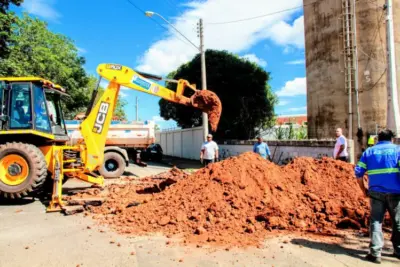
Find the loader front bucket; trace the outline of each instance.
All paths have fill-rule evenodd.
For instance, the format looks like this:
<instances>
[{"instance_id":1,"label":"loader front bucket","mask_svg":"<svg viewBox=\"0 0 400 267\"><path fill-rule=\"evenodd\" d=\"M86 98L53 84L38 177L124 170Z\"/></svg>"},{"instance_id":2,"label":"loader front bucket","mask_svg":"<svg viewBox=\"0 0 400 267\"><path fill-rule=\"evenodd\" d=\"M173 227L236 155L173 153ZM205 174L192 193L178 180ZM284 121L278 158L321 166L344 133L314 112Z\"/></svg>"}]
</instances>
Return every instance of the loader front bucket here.
<instances>
[{"instance_id":1,"label":"loader front bucket","mask_svg":"<svg viewBox=\"0 0 400 267\"><path fill-rule=\"evenodd\" d=\"M216 131L219 123L222 111L222 105L220 100L217 95L213 92L208 90L196 90L195 94L190 98L192 106L200 109L204 112L208 114L209 121L212 131Z\"/></svg>"}]
</instances>

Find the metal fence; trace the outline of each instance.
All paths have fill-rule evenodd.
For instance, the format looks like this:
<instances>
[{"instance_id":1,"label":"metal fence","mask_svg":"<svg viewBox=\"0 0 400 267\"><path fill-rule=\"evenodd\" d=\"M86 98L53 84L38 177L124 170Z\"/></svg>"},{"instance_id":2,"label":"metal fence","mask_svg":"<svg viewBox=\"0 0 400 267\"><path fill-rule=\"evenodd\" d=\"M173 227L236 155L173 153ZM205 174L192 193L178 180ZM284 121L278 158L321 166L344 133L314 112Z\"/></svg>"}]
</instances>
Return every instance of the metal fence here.
<instances>
[{"instance_id":1,"label":"metal fence","mask_svg":"<svg viewBox=\"0 0 400 267\"><path fill-rule=\"evenodd\" d=\"M156 132L156 142L160 144L162 148L165 155L189 159L199 159L201 146L203 142L203 128L201 127L189 128L191 129L165 130Z\"/></svg>"}]
</instances>

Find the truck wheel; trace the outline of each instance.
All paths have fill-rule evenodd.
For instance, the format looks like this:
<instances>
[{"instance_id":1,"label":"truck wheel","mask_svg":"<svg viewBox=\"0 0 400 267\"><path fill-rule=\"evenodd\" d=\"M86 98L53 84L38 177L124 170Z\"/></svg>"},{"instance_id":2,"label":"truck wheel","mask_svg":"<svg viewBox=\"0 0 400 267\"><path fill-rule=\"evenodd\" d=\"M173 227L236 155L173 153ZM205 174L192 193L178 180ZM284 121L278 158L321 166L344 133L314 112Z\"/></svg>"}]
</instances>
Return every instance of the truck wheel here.
<instances>
[{"instance_id":1,"label":"truck wheel","mask_svg":"<svg viewBox=\"0 0 400 267\"><path fill-rule=\"evenodd\" d=\"M104 178L118 178L124 173L126 165L125 160L123 156L116 152L106 152L104 158L104 163L99 172Z\"/></svg>"},{"instance_id":2,"label":"truck wheel","mask_svg":"<svg viewBox=\"0 0 400 267\"><path fill-rule=\"evenodd\" d=\"M22 198L32 192L37 191L41 188L46 180L47 174L47 164L44 155L35 145L13 142L0 145L0 195L10 199Z\"/></svg>"}]
</instances>

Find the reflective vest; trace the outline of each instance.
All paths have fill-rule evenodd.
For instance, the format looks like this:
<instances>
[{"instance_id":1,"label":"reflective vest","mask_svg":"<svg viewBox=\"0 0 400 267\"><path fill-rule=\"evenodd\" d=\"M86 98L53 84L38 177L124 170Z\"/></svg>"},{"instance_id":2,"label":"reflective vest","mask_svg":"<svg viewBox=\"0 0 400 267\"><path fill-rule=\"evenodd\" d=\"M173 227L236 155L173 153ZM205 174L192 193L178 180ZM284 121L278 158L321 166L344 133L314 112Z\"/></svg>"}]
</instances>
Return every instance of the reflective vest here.
<instances>
[{"instance_id":1,"label":"reflective vest","mask_svg":"<svg viewBox=\"0 0 400 267\"><path fill-rule=\"evenodd\" d=\"M388 141L383 142L379 142L374 146L367 149L362 155L355 169L355 174L357 178L362 178L365 173L368 173L369 186L369 190L372 191L387 193L393 193L400 194L400 147Z\"/></svg>"}]
</instances>

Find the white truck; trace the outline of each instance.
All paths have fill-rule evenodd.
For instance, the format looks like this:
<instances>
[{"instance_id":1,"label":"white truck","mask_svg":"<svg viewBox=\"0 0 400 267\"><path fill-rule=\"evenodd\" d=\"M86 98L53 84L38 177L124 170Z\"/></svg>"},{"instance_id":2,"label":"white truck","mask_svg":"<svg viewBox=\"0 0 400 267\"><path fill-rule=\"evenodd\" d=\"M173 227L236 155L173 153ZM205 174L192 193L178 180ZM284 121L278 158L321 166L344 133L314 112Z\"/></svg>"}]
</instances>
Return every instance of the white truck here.
<instances>
[{"instance_id":1,"label":"white truck","mask_svg":"<svg viewBox=\"0 0 400 267\"><path fill-rule=\"evenodd\" d=\"M140 159L140 154L155 142L155 125L153 121L135 121L127 123L118 121L113 121L110 126L106 141L106 145L104 153L104 162L99 172L104 178L115 178L119 177L124 173L125 169L129 164L130 160L139 165L146 166ZM83 139L80 133L79 128L81 121L79 120L66 120L66 128L72 144L75 144Z\"/></svg>"}]
</instances>

